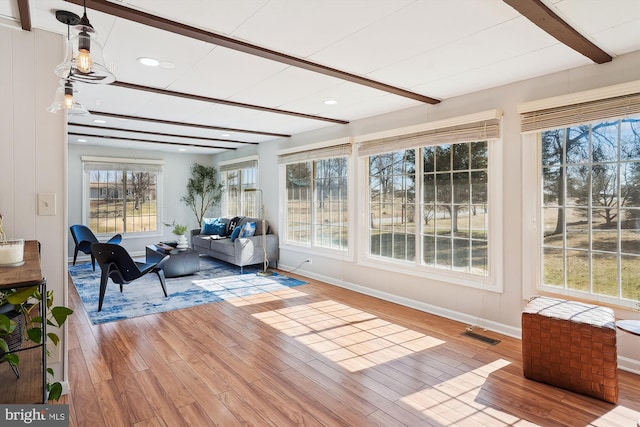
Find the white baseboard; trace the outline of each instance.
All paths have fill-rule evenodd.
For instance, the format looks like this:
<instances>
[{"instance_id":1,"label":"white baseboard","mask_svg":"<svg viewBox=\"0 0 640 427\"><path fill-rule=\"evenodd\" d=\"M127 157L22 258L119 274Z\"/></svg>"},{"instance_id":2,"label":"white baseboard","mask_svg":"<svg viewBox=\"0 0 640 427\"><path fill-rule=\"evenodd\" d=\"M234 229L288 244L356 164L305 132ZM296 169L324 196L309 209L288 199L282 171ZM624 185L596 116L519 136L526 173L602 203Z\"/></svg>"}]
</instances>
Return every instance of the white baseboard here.
<instances>
[{"instance_id":1,"label":"white baseboard","mask_svg":"<svg viewBox=\"0 0 640 427\"><path fill-rule=\"evenodd\" d=\"M407 298L355 284L339 280L319 274L303 270L297 269L298 274L333 285L366 295L374 297L445 318L463 323L467 325L476 326L477 317L417 301ZM522 338L521 328L507 325L491 321L486 321L481 326L486 329L504 335L518 339ZM618 356L618 368L635 374L640 374L640 361L626 357ZM279 267L285 271L289 269L284 265Z\"/></svg>"}]
</instances>

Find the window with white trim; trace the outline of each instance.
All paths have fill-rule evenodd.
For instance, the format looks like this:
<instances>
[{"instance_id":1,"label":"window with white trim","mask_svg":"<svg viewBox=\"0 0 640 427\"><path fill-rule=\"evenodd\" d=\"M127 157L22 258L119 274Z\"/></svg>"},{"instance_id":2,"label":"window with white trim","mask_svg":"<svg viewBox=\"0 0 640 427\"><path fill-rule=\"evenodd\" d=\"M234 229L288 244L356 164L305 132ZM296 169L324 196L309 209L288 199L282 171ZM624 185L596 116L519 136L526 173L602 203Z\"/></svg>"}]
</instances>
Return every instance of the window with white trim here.
<instances>
[{"instance_id":1,"label":"window with white trim","mask_svg":"<svg viewBox=\"0 0 640 427\"><path fill-rule=\"evenodd\" d=\"M111 235L115 233L125 234L157 232L161 223L158 200L161 192L162 161L130 159L98 158L83 156L84 182L84 200L85 224L97 235Z\"/></svg>"},{"instance_id":2,"label":"window with white trim","mask_svg":"<svg viewBox=\"0 0 640 427\"><path fill-rule=\"evenodd\" d=\"M534 132L536 142L538 163L537 178L539 198L536 222L542 225L538 229L538 287L546 291L632 307L640 298L640 178L640 93L522 113L523 132Z\"/></svg>"},{"instance_id":3,"label":"window with white trim","mask_svg":"<svg viewBox=\"0 0 640 427\"><path fill-rule=\"evenodd\" d=\"M348 225L349 218L348 199L348 186L349 158L351 151L351 145L347 143L327 147L279 155L279 162L284 169L284 202L286 207L284 223L286 227L284 238L286 242L314 247L344 251L348 249L349 236Z\"/></svg>"},{"instance_id":4,"label":"window with white trim","mask_svg":"<svg viewBox=\"0 0 640 427\"><path fill-rule=\"evenodd\" d=\"M220 169L222 176L222 183L224 188L223 195L223 215L230 216L237 216L241 215L245 216L256 217L260 216L255 203L251 203L247 197L244 197L244 190L257 187L258 161L253 159L221 165Z\"/></svg>"},{"instance_id":5,"label":"window with white trim","mask_svg":"<svg viewBox=\"0 0 640 427\"><path fill-rule=\"evenodd\" d=\"M451 126L446 122L429 124L426 130L361 141L359 153L367 174L368 191L367 216L367 258L381 265L387 260L390 264L399 263L414 273L436 276L441 280L500 291L502 285L498 269L500 254L500 232L492 230L491 224L497 225L501 200L498 189L501 181L500 112L494 111L479 114L487 119L465 122L465 117L459 119L462 124Z\"/></svg>"}]
</instances>

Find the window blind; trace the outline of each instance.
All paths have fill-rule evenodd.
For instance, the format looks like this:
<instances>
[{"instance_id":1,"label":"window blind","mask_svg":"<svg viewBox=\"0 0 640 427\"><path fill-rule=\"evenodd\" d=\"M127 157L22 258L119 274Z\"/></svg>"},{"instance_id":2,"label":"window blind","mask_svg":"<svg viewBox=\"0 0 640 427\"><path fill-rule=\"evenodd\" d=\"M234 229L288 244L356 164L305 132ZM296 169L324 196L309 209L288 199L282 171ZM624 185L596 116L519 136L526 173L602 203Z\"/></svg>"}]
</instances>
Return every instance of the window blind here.
<instances>
[{"instance_id":1,"label":"window blind","mask_svg":"<svg viewBox=\"0 0 640 427\"><path fill-rule=\"evenodd\" d=\"M162 164L127 163L103 162L84 161L83 166L85 171L96 170L115 170L122 171L145 172L154 172L158 173L162 172Z\"/></svg>"},{"instance_id":2,"label":"window blind","mask_svg":"<svg viewBox=\"0 0 640 427\"><path fill-rule=\"evenodd\" d=\"M351 155L352 148L350 143L343 144L339 144L331 146L308 150L278 155L278 163L281 164L297 163L315 160L340 157L347 157Z\"/></svg>"},{"instance_id":3,"label":"window blind","mask_svg":"<svg viewBox=\"0 0 640 427\"><path fill-rule=\"evenodd\" d=\"M231 163L225 164L220 166L220 171L223 172L233 170L245 169L250 168L257 168L258 166L258 161L256 160L246 160L248 161L244 161L235 163Z\"/></svg>"},{"instance_id":4,"label":"window blind","mask_svg":"<svg viewBox=\"0 0 640 427\"><path fill-rule=\"evenodd\" d=\"M447 127L427 130L419 132L365 141L360 143L358 152L359 156L369 156L389 152L431 145L449 143L457 143L479 141L494 140L500 138L500 119L489 119L476 122L468 123Z\"/></svg>"},{"instance_id":5,"label":"window blind","mask_svg":"<svg viewBox=\"0 0 640 427\"><path fill-rule=\"evenodd\" d=\"M589 123L602 120L623 118L628 116L640 114L640 93L634 93L626 95L619 96L598 100L573 104L521 113L521 133L529 133Z\"/></svg>"}]
</instances>

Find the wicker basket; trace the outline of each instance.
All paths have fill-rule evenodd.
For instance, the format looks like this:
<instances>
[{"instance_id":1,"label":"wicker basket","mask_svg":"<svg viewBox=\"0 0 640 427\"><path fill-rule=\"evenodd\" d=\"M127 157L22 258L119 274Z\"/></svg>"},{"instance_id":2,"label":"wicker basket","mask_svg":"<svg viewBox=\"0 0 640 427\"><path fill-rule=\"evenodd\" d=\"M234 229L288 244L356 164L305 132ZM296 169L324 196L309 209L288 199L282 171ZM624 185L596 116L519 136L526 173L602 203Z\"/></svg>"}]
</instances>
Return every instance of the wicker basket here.
<instances>
[{"instance_id":1,"label":"wicker basket","mask_svg":"<svg viewBox=\"0 0 640 427\"><path fill-rule=\"evenodd\" d=\"M21 348L22 344L24 340L25 320L23 313L17 310L13 310L4 314L16 323L16 327L13 332L6 336L1 337L6 341L10 352L13 352ZM5 354L6 352L0 351L0 360Z\"/></svg>"},{"instance_id":2,"label":"wicker basket","mask_svg":"<svg viewBox=\"0 0 640 427\"><path fill-rule=\"evenodd\" d=\"M617 356L615 320L613 310L599 306L545 297L535 297L527 305L522 314L522 348L524 377L587 395L616 404L618 397Z\"/></svg>"}]
</instances>

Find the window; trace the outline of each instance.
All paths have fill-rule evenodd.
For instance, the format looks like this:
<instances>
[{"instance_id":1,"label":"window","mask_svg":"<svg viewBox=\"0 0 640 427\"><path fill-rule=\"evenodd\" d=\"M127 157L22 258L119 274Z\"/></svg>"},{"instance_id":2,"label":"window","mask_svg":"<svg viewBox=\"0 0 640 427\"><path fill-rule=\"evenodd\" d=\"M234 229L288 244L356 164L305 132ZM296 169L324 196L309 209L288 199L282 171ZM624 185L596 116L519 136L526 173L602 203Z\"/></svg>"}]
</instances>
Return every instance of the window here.
<instances>
[{"instance_id":1,"label":"window","mask_svg":"<svg viewBox=\"0 0 640 427\"><path fill-rule=\"evenodd\" d=\"M359 152L367 172L368 194L367 217L368 248L363 248L367 256L364 261L380 267L394 268L394 263L405 272L460 284L500 291L502 286L499 268L501 234L497 226L500 222L499 209L489 207L500 205L501 160L499 111L494 110L453 120L460 123L453 125L447 121L426 124L423 129L414 128L404 134L400 129L396 135L361 140Z\"/></svg>"},{"instance_id":2,"label":"window","mask_svg":"<svg viewBox=\"0 0 640 427\"><path fill-rule=\"evenodd\" d=\"M525 292L532 293L537 289L580 298L632 307L640 298L640 190L640 95L631 83L604 88L520 105L524 138L523 154L524 158L523 193L539 196L524 199L525 226L523 255L527 261L523 266L523 282L528 283ZM541 224L538 228L527 224Z\"/></svg>"},{"instance_id":3,"label":"window","mask_svg":"<svg viewBox=\"0 0 640 427\"><path fill-rule=\"evenodd\" d=\"M257 180L258 164L257 160L252 158L221 165L222 181L224 187L223 198L223 214L227 216L237 216L241 215L253 217L259 217L258 207L253 203L248 203L248 198L243 196L245 189L257 187Z\"/></svg>"},{"instance_id":4,"label":"window","mask_svg":"<svg viewBox=\"0 0 640 427\"><path fill-rule=\"evenodd\" d=\"M608 121L543 131L541 135L540 151L543 201L540 215L544 225L542 240L542 277L544 286L554 288L629 300L640 300L640 194L640 116L621 120Z\"/></svg>"},{"instance_id":5,"label":"window","mask_svg":"<svg viewBox=\"0 0 640 427\"><path fill-rule=\"evenodd\" d=\"M404 150L371 156L369 160L369 208L370 226L369 230L370 242L370 254L404 260L415 260L415 205L416 185L415 150Z\"/></svg>"},{"instance_id":6,"label":"window","mask_svg":"<svg viewBox=\"0 0 640 427\"><path fill-rule=\"evenodd\" d=\"M148 161L129 159L110 159L94 158L83 156L84 174L86 201L84 205L86 222L88 226L95 234L136 233L157 232L160 222L158 205L159 186L162 169L161 164L156 161Z\"/></svg>"},{"instance_id":7,"label":"window","mask_svg":"<svg viewBox=\"0 0 640 427\"><path fill-rule=\"evenodd\" d=\"M279 155L279 162L284 165L286 218L283 220L286 225L285 242L321 248L345 251L348 247L348 157L352 148L348 143L300 152Z\"/></svg>"},{"instance_id":8,"label":"window","mask_svg":"<svg viewBox=\"0 0 640 427\"><path fill-rule=\"evenodd\" d=\"M487 275L489 266L487 257L488 235L488 147L486 141L468 143L446 144L422 148L423 176L423 199L421 208L423 261L424 265L457 270L480 275Z\"/></svg>"}]
</instances>

